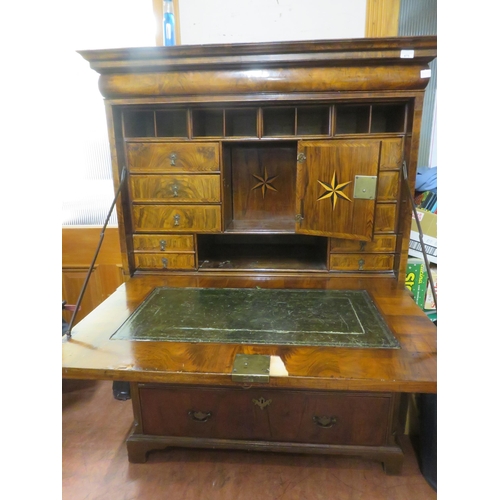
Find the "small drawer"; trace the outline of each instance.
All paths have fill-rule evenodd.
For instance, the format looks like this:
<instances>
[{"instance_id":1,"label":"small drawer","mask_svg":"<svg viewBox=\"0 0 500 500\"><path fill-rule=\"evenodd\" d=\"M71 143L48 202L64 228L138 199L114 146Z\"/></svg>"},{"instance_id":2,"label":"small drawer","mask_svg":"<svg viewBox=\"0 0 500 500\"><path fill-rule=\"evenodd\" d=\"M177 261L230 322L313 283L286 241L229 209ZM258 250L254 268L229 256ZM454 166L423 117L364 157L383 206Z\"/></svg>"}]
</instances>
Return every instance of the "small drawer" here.
<instances>
[{"instance_id":1,"label":"small drawer","mask_svg":"<svg viewBox=\"0 0 500 500\"><path fill-rule=\"evenodd\" d=\"M194 252L194 235L133 235L133 244L135 252Z\"/></svg>"},{"instance_id":2,"label":"small drawer","mask_svg":"<svg viewBox=\"0 0 500 500\"><path fill-rule=\"evenodd\" d=\"M388 171L384 172L380 172L378 181L377 192L377 201L397 201L399 194L399 172L395 171Z\"/></svg>"},{"instance_id":3,"label":"small drawer","mask_svg":"<svg viewBox=\"0 0 500 500\"><path fill-rule=\"evenodd\" d=\"M391 419L391 400L389 396L351 393L329 393L289 391L283 392L276 392L263 395L266 401L273 400L267 409L271 436L275 440L289 442L311 443L341 445L360 445L377 446L384 445L387 440L387 432Z\"/></svg>"},{"instance_id":4,"label":"small drawer","mask_svg":"<svg viewBox=\"0 0 500 500\"><path fill-rule=\"evenodd\" d=\"M341 239L330 238L331 244L330 249L331 253L357 253L364 252L368 253L377 252L394 252L396 245L396 235L392 234L387 235L375 235L370 242Z\"/></svg>"},{"instance_id":5,"label":"small drawer","mask_svg":"<svg viewBox=\"0 0 500 500\"><path fill-rule=\"evenodd\" d=\"M213 203L221 201L220 184L220 175L216 174L198 174L184 175L167 174L163 175L132 175L130 178L130 189L133 200L137 202L161 201L182 202L190 202Z\"/></svg>"},{"instance_id":6,"label":"small drawer","mask_svg":"<svg viewBox=\"0 0 500 500\"><path fill-rule=\"evenodd\" d=\"M137 269L195 269L195 258L194 254L182 253L163 253L134 253L135 264Z\"/></svg>"},{"instance_id":7,"label":"small drawer","mask_svg":"<svg viewBox=\"0 0 500 500\"><path fill-rule=\"evenodd\" d=\"M220 232L222 227L221 218L221 206L193 205L134 205L132 209L134 228L136 232L158 232L163 231L174 232L197 232L201 233Z\"/></svg>"},{"instance_id":8,"label":"small drawer","mask_svg":"<svg viewBox=\"0 0 500 500\"><path fill-rule=\"evenodd\" d=\"M380 171L387 170L400 170L403 160L403 138L389 138L381 141L382 142L381 149L380 167Z\"/></svg>"},{"instance_id":9,"label":"small drawer","mask_svg":"<svg viewBox=\"0 0 500 500\"><path fill-rule=\"evenodd\" d=\"M375 215L374 232L396 232L396 227L397 205L392 203L377 203L375 209Z\"/></svg>"},{"instance_id":10,"label":"small drawer","mask_svg":"<svg viewBox=\"0 0 500 500\"><path fill-rule=\"evenodd\" d=\"M333 253L330 254L329 267L331 271L388 271L393 269L394 265L394 254L337 254Z\"/></svg>"},{"instance_id":11,"label":"small drawer","mask_svg":"<svg viewBox=\"0 0 500 500\"><path fill-rule=\"evenodd\" d=\"M129 172L134 173L138 173L179 172L198 172L219 171L219 147L217 143L151 143L129 142L126 146Z\"/></svg>"}]
</instances>

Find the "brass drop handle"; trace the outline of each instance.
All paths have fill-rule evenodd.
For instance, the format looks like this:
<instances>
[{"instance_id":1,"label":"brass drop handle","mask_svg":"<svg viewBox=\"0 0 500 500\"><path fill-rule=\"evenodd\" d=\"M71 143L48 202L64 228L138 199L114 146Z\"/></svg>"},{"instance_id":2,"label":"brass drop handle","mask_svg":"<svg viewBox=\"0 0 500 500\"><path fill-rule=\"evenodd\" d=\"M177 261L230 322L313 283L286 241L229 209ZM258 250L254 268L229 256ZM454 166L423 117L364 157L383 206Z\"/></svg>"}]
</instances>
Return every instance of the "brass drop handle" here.
<instances>
[{"instance_id":1,"label":"brass drop handle","mask_svg":"<svg viewBox=\"0 0 500 500\"><path fill-rule=\"evenodd\" d=\"M172 166L176 166L177 153L171 153L169 156L170 161L170 165Z\"/></svg>"},{"instance_id":2,"label":"brass drop handle","mask_svg":"<svg viewBox=\"0 0 500 500\"><path fill-rule=\"evenodd\" d=\"M336 417L330 416L313 416L313 419L314 423L320 427L325 428L331 428L337 422Z\"/></svg>"},{"instance_id":3,"label":"brass drop handle","mask_svg":"<svg viewBox=\"0 0 500 500\"><path fill-rule=\"evenodd\" d=\"M179 226L180 224L180 215L176 214L175 216L174 214L174 226Z\"/></svg>"},{"instance_id":4,"label":"brass drop handle","mask_svg":"<svg viewBox=\"0 0 500 500\"><path fill-rule=\"evenodd\" d=\"M159 241L160 245L160 249L161 251L165 251L166 247L166 240L161 240Z\"/></svg>"},{"instance_id":5,"label":"brass drop handle","mask_svg":"<svg viewBox=\"0 0 500 500\"><path fill-rule=\"evenodd\" d=\"M364 259L360 259L358 262L358 267L359 265L358 269L361 270L359 271L364 270L364 266L365 262Z\"/></svg>"},{"instance_id":6,"label":"brass drop handle","mask_svg":"<svg viewBox=\"0 0 500 500\"><path fill-rule=\"evenodd\" d=\"M160 259L162 260L163 268L166 269L168 265L168 260L169 259L165 258Z\"/></svg>"},{"instance_id":7,"label":"brass drop handle","mask_svg":"<svg viewBox=\"0 0 500 500\"><path fill-rule=\"evenodd\" d=\"M209 412L196 411L192 410L188 412L188 416L193 420L197 422L206 422L211 418L212 414L209 410Z\"/></svg>"},{"instance_id":8,"label":"brass drop handle","mask_svg":"<svg viewBox=\"0 0 500 500\"><path fill-rule=\"evenodd\" d=\"M177 184L173 184L171 187L173 193L173 197L178 197L179 195L178 190L179 192L179 186Z\"/></svg>"}]
</instances>

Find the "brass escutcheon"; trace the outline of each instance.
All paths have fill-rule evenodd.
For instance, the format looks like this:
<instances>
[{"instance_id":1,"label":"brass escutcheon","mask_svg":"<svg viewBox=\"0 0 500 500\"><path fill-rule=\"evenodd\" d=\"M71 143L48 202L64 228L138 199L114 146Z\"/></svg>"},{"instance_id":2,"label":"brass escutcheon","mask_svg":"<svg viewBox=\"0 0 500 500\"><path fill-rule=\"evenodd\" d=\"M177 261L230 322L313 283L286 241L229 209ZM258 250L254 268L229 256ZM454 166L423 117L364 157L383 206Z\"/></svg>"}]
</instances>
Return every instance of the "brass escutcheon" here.
<instances>
[{"instance_id":1,"label":"brass escutcheon","mask_svg":"<svg viewBox=\"0 0 500 500\"><path fill-rule=\"evenodd\" d=\"M262 410L266 407L270 405L272 402L272 400L271 399L267 400L264 398L262 397L258 399L252 399L252 402L256 405Z\"/></svg>"}]
</instances>

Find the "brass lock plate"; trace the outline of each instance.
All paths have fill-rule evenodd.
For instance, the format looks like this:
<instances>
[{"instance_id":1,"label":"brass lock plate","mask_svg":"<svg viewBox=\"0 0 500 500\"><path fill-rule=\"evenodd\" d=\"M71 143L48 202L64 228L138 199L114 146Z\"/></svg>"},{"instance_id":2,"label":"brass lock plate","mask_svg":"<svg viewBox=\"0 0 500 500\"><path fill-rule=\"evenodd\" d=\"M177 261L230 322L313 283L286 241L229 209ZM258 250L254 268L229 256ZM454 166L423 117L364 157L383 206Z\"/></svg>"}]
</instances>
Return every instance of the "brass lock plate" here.
<instances>
[{"instance_id":1,"label":"brass lock plate","mask_svg":"<svg viewBox=\"0 0 500 500\"><path fill-rule=\"evenodd\" d=\"M251 382L268 383L269 381L270 365L270 355L258 355L236 354L233 365L232 376L232 381L237 382Z\"/></svg>"},{"instance_id":2,"label":"brass lock plate","mask_svg":"<svg viewBox=\"0 0 500 500\"><path fill-rule=\"evenodd\" d=\"M370 200L375 199L376 195L377 183L377 176L363 176L357 175L355 177L353 198L358 199L368 199Z\"/></svg>"}]
</instances>

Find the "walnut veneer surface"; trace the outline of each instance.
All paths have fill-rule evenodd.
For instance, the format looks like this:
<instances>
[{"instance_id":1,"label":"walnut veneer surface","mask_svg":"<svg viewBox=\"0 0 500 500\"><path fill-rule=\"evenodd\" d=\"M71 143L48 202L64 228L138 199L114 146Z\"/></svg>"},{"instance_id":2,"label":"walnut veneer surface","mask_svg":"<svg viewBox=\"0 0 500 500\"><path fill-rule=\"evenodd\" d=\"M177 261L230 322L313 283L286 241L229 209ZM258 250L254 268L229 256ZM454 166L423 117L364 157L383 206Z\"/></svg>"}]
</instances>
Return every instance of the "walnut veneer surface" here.
<instances>
[{"instance_id":1,"label":"walnut veneer surface","mask_svg":"<svg viewBox=\"0 0 500 500\"><path fill-rule=\"evenodd\" d=\"M175 446L341 454L379 459L389 474L400 474L404 455L397 437L405 407L403 393L434 393L437 389L436 327L418 307L404 286L412 214L404 179L407 170L410 192L415 180L424 94L428 81L428 63L436 57L436 37L398 38L99 50L79 52L100 75L99 88L105 100L115 186L128 176L117 205L123 268L129 278L116 292L72 329L72 337L63 339L63 377L130 381L135 425L127 443L130 462L143 462L150 451ZM318 290L366 290L401 348L391 349L298 345L110 339L156 287L313 289ZM279 356L286 370L265 384L236 382L231 379L236 354Z\"/></svg>"},{"instance_id":2,"label":"walnut veneer surface","mask_svg":"<svg viewBox=\"0 0 500 500\"><path fill-rule=\"evenodd\" d=\"M146 276L136 276L125 283L108 299L73 328L72 339L63 339L63 376L67 378L81 378L212 385L231 385L231 372L236 353L280 355L289 374L285 377L271 377L269 387L305 388L370 391L417 392L437 392L437 368L436 327L416 305L409 293L391 279L337 279L317 277L271 276L246 277L230 276ZM327 347L266 346L212 343L208 344L145 341L111 340L111 336L157 286L182 287L214 287L237 288L253 287L335 289L367 289L377 308L402 348L388 350Z\"/></svg>"}]
</instances>

